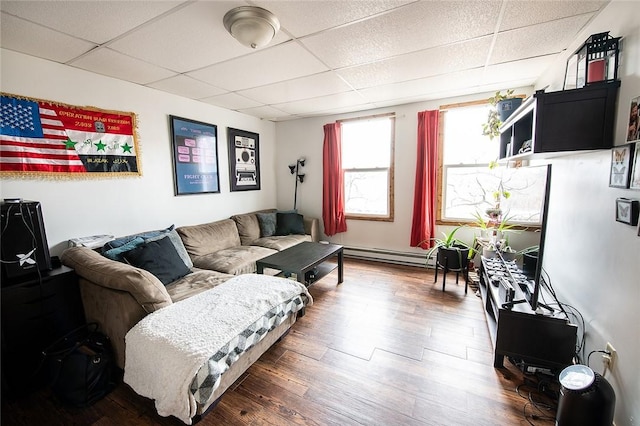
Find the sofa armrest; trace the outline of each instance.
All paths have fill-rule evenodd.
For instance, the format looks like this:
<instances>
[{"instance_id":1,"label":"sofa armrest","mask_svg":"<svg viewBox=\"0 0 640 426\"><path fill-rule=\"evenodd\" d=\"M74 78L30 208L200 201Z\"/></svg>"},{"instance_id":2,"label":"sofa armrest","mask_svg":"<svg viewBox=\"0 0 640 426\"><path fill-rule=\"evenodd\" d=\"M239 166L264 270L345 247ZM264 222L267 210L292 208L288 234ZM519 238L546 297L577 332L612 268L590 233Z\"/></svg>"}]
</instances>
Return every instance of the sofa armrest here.
<instances>
[{"instance_id":1,"label":"sofa armrest","mask_svg":"<svg viewBox=\"0 0 640 426\"><path fill-rule=\"evenodd\" d=\"M154 275L147 271L127 264L111 260L86 247L72 247L65 250L61 257L62 263L74 269L79 276L89 282L105 288L130 293L145 311L149 313L169 305L172 301L165 287Z\"/></svg>"},{"instance_id":2,"label":"sofa armrest","mask_svg":"<svg viewBox=\"0 0 640 426\"><path fill-rule=\"evenodd\" d=\"M318 218L304 217L304 223L305 233L311 236L312 242L318 242L320 237L319 220Z\"/></svg>"}]
</instances>

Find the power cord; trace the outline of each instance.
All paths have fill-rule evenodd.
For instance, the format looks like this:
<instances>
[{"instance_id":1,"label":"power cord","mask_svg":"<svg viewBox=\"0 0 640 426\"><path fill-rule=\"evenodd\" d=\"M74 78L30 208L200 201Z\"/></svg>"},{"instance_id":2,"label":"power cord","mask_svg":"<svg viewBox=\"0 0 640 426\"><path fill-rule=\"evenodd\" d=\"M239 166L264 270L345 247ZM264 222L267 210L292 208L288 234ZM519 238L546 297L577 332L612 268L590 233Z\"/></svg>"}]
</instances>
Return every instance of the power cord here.
<instances>
[{"instance_id":1,"label":"power cord","mask_svg":"<svg viewBox=\"0 0 640 426\"><path fill-rule=\"evenodd\" d=\"M609 361L611 358L611 352L604 350L594 350L589 353L589 354L587 358L587 367L589 367L590 359L591 355L594 353L600 353L604 354L605 357L609 357ZM608 363L605 363L603 371L602 376L605 377L608 370Z\"/></svg>"}]
</instances>

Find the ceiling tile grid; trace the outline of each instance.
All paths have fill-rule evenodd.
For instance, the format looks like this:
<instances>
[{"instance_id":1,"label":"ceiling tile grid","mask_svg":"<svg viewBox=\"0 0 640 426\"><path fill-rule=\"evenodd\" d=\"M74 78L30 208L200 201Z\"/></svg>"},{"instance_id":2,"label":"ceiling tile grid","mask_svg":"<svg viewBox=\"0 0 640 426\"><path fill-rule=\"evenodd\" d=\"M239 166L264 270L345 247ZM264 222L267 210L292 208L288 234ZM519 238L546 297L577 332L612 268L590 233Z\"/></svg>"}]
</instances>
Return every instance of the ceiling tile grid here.
<instances>
[{"instance_id":1,"label":"ceiling tile grid","mask_svg":"<svg viewBox=\"0 0 640 426\"><path fill-rule=\"evenodd\" d=\"M608 1L556 0L543 2L536 0L444 1L428 0L312 0L120 1L36 1L0 1L0 44L2 48L53 61L274 121L363 110L412 102L532 85L562 51L575 42L576 37L590 20L607 5ZM224 14L236 6L256 5L272 11L280 20L281 30L266 47L254 50L242 45L225 30L222 22Z\"/></svg>"}]
</instances>

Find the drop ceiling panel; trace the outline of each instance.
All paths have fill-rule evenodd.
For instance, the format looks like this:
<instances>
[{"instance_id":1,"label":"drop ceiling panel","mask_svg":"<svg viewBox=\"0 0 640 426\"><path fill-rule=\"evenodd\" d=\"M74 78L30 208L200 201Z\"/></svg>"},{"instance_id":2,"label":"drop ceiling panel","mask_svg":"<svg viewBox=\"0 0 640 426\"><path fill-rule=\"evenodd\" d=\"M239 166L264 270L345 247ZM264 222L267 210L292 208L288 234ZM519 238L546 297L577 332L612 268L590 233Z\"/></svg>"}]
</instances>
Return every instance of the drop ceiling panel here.
<instances>
[{"instance_id":1,"label":"drop ceiling panel","mask_svg":"<svg viewBox=\"0 0 640 426\"><path fill-rule=\"evenodd\" d=\"M280 119L285 119L291 117L290 114L269 106L263 106L261 107L242 109L238 111L252 116L265 119L277 121Z\"/></svg>"},{"instance_id":2,"label":"drop ceiling panel","mask_svg":"<svg viewBox=\"0 0 640 426\"><path fill-rule=\"evenodd\" d=\"M61 33L6 14L2 12L0 24L0 44L3 48L54 61L64 63L94 48L95 44L80 40Z\"/></svg>"},{"instance_id":3,"label":"drop ceiling panel","mask_svg":"<svg viewBox=\"0 0 640 426\"><path fill-rule=\"evenodd\" d=\"M560 19L576 15L587 14L592 15L609 1L507 1L505 11L501 22L500 31L523 27Z\"/></svg>"},{"instance_id":4,"label":"drop ceiling panel","mask_svg":"<svg viewBox=\"0 0 640 426\"><path fill-rule=\"evenodd\" d=\"M275 14L284 28L296 37L300 37L361 19L409 3L415 0L373 0L345 1L257 1L255 4L268 10Z\"/></svg>"},{"instance_id":5,"label":"drop ceiling panel","mask_svg":"<svg viewBox=\"0 0 640 426\"><path fill-rule=\"evenodd\" d=\"M337 70L336 72L355 88L364 88L410 80L467 69L479 67L484 65L491 46L492 37L488 36L473 40L411 53L380 61L369 64Z\"/></svg>"},{"instance_id":6,"label":"drop ceiling panel","mask_svg":"<svg viewBox=\"0 0 640 426\"><path fill-rule=\"evenodd\" d=\"M355 91L351 91L327 96L287 103L273 105L274 107L286 112L293 114L304 114L344 107L349 107L362 105L368 103L366 99L365 99Z\"/></svg>"},{"instance_id":7,"label":"drop ceiling panel","mask_svg":"<svg viewBox=\"0 0 640 426\"><path fill-rule=\"evenodd\" d=\"M538 76L544 72L547 68L551 66L556 58L556 55L549 55L539 57L489 66L485 69L482 83L487 84L502 82L507 82L516 79L520 81L525 79L527 85L533 85ZM515 87L505 85L504 88Z\"/></svg>"},{"instance_id":8,"label":"drop ceiling panel","mask_svg":"<svg viewBox=\"0 0 640 426\"><path fill-rule=\"evenodd\" d=\"M413 3L377 17L302 39L303 43L321 59L331 67L338 68L367 63L389 57L490 34L495 27L500 6L499 1L475 2L460 2L453 8L450 2L429 2Z\"/></svg>"},{"instance_id":9,"label":"drop ceiling panel","mask_svg":"<svg viewBox=\"0 0 640 426\"><path fill-rule=\"evenodd\" d=\"M582 29L589 19L589 15L581 15L573 17L504 32L498 34L489 64L493 64L551 54L559 53L569 45L576 34Z\"/></svg>"},{"instance_id":10,"label":"drop ceiling panel","mask_svg":"<svg viewBox=\"0 0 640 426\"><path fill-rule=\"evenodd\" d=\"M201 99L201 101L214 105L232 110L236 110L260 107L265 105L260 103L242 96L235 93L228 93L217 96L214 96Z\"/></svg>"},{"instance_id":11,"label":"drop ceiling panel","mask_svg":"<svg viewBox=\"0 0 640 426\"><path fill-rule=\"evenodd\" d=\"M238 93L260 102L267 104L274 104L300 100L310 98L318 97L323 95L344 92L352 88L333 72L329 71L323 73L278 83L245 90L238 92Z\"/></svg>"},{"instance_id":12,"label":"drop ceiling panel","mask_svg":"<svg viewBox=\"0 0 640 426\"><path fill-rule=\"evenodd\" d=\"M138 59L129 57L118 52L105 48L101 48L95 50L84 56L71 62L70 65L100 74L136 83L141 84L145 84L175 75L174 72L143 62Z\"/></svg>"},{"instance_id":13,"label":"drop ceiling panel","mask_svg":"<svg viewBox=\"0 0 640 426\"><path fill-rule=\"evenodd\" d=\"M325 66L308 52L295 42L289 42L266 49L260 50L251 55L238 58L208 67L188 74L193 77L230 91L234 91L251 88L322 72L328 70Z\"/></svg>"},{"instance_id":14,"label":"drop ceiling panel","mask_svg":"<svg viewBox=\"0 0 640 426\"><path fill-rule=\"evenodd\" d=\"M184 75L178 75L146 85L157 89L189 98L195 99L199 99L225 93L225 91L221 89Z\"/></svg>"},{"instance_id":15,"label":"drop ceiling panel","mask_svg":"<svg viewBox=\"0 0 640 426\"><path fill-rule=\"evenodd\" d=\"M167 1L156 2L142 1L2 1L2 10L66 34L70 35L99 44L104 43L134 28L182 3L177 1L173 2Z\"/></svg>"},{"instance_id":16,"label":"drop ceiling panel","mask_svg":"<svg viewBox=\"0 0 640 426\"><path fill-rule=\"evenodd\" d=\"M245 3L239 2L217 1L195 2L174 13L145 26L114 42L109 46L113 49L178 72L185 72L200 68L232 58L254 52L251 48L240 45L225 29L222 22L224 14L229 10Z\"/></svg>"},{"instance_id":17,"label":"drop ceiling panel","mask_svg":"<svg viewBox=\"0 0 640 426\"><path fill-rule=\"evenodd\" d=\"M481 81L483 73L483 68L478 68L460 72L426 78L365 89L359 91L368 101L376 103L399 99L412 98L426 95L432 92L437 92L471 86Z\"/></svg>"}]
</instances>

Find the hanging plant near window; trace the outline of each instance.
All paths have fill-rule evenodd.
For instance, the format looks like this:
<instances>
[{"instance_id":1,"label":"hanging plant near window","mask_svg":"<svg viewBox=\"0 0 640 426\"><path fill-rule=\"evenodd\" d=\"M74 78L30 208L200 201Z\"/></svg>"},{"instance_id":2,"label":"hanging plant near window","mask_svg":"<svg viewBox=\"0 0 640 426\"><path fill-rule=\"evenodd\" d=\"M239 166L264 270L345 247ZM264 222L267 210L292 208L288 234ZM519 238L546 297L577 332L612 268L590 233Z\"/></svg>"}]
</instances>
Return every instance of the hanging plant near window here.
<instances>
[{"instance_id":1,"label":"hanging plant near window","mask_svg":"<svg viewBox=\"0 0 640 426\"><path fill-rule=\"evenodd\" d=\"M494 108L491 109L488 114L487 122L482 124L483 129L482 134L489 137L491 140L495 137L499 137L500 135L499 128L502 124L501 116L499 111L501 110L498 106L500 102L515 98L513 97L514 89L508 89L504 94L499 91L496 92L494 96L488 99L488 101Z\"/></svg>"}]
</instances>

